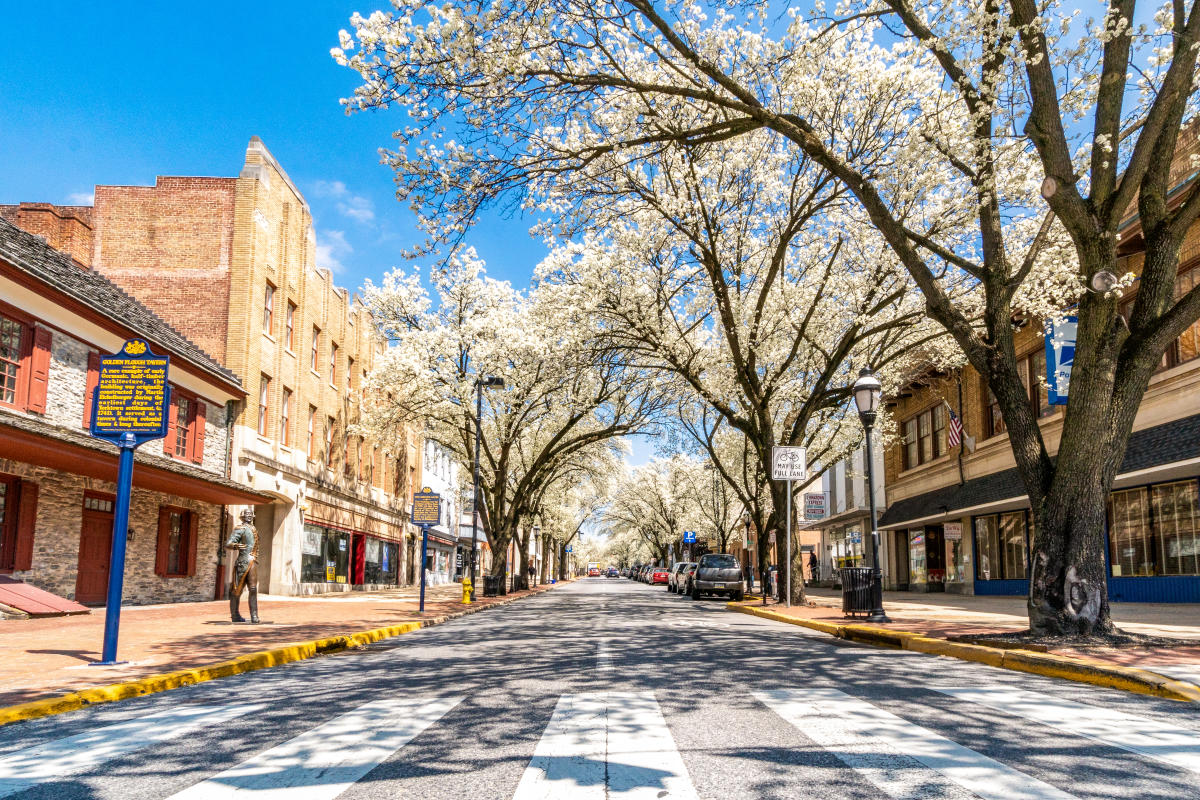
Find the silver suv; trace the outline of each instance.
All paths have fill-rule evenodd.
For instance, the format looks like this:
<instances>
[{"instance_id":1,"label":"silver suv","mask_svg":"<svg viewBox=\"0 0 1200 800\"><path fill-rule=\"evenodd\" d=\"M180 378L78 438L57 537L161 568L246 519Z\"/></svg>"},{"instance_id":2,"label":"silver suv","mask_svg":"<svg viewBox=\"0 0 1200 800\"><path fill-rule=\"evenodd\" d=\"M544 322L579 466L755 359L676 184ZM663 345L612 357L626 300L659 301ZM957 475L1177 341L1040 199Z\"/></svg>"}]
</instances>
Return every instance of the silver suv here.
<instances>
[{"instance_id":1,"label":"silver suv","mask_svg":"<svg viewBox=\"0 0 1200 800\"><path fill-rule=\"evenodd\" d=\"M688 591L688 581L690 577L694 572L696 567L696 562L676 562L674 565L668 578L668 591L676 593L683 594Z\"/></svg>"}]
</instances>

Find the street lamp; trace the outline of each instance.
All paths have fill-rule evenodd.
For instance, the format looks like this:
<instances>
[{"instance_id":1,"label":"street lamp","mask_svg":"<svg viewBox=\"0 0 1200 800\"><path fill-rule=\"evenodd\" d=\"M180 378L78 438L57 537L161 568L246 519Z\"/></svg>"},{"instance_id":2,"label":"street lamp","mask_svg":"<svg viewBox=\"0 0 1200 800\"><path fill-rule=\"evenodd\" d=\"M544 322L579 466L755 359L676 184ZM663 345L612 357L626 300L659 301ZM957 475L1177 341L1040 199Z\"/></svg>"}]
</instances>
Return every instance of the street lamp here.
<instances>
[{"instance_id":1,"label":"street lamp","mask_svg":"<svg viewBox=\"0 0 1200 800\"><path fill-rule=\"evenodd\" d=\"M474 602L476 595L476 574L479 502L480 443L481 439L482 393L484 387L504 388L505 384L504 379L494 376L489 376L483 379L477 379L474 383L477 395L477 406L473 474L472 533L472 548L470 560L471 599Z\"/></svg>"},{"instance_id":2,"label":"street lamp","mask_svg":"<svg viewBox=\"0 0 1200 800\"><path fill-rule=\"evenodd\" d=\"M868 366L862 369L853 387L854 400L864 429L869 504L871 527L872 574L871 599L871 609L866 621L873 622L890 622L883 609L882 602L882 576L879 564L877 518L876 501L874 491L874 469L871 431L876 419L883 386Z\"/></svg>"}]
</instances>

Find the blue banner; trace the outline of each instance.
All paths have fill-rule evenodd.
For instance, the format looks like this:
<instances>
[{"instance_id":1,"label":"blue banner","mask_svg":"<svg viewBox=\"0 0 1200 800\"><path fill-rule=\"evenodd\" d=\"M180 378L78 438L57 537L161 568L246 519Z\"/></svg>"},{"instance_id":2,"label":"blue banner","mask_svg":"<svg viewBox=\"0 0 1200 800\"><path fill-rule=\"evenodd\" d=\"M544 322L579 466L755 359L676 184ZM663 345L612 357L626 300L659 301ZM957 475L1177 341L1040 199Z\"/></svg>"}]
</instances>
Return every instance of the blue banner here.
<instances>
[{"instance_id":1,"label":"blue banner","mask_svg":"<svg viewBox=\"0 0 1200 800\"><path fill-rule=\"evenodd\" d=\"M1056 320L1048 321L1046 325L1045 341L1048 400L1051 405L1066 405L1068 401L1069 382L1075 354L1077 323L1077 316L1069 316Z\"/></svg>"}]
</instances>

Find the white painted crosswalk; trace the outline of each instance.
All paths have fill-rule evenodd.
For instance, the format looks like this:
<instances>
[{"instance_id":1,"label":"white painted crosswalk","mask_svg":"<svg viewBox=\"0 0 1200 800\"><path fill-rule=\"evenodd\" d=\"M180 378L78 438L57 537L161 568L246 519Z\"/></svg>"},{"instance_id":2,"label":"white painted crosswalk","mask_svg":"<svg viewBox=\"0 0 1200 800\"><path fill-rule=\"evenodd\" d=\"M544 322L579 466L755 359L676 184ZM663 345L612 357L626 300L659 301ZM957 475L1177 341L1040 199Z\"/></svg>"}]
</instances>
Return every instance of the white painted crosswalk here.
<instances>
[{"instance_id":1,"label":"white painted crosswalk","mask_svg":"<svg viewBox=\"0 0 1200 800\"><path fill-rule=\"evenodd\" d=\"M203 727L217 725L262 708L263 704L240 704L224 706L183 706L57 740L0 759L0 798L15 794L42 783L60 779L92 770L122 756L189 734Z\"/></svg>"},{"instance_id":2,"label":"white painted crosswalk","mask_svg":"<svg viewBox=\"0 0 1200 800\"><path fill-rule=\"evenodd\" d=\"M669 797L673 800L687 800L698 797L653 692L613 693L562 695L512 800L603 800L607 798L646 800Z\"/></svg>"},{"instance_id":3,"label":"white painted crosswalk","mask_svg":"<svg viewBox=\"0 0 1200 800\"><path fill-rule=\"evenodd\" d=\"M172 800L222 800L226 798L254 798L258 800L332 800L443 716L463 699L457 697L436 699L394 698L368 703L264 752L255 757L172 796Z\"/></svg>"},{"instance_id":4,"label":"white painted crosswalk","mask_svg":"<svg viewBox=\"0 0 1200 800\"><path fill-rule=\"evenodd\" d=\"M952 783L985 800L1071 800L1071 795L863 700L831 688L804 688L756 692L755 697L806 736L828 750L891 798L927 797L931 787ZM913 769L911 761L916 762L925 769Z\"/></svg>"},{"instance_id":5,"label":"white painted crosswalk","mask_svg":"<svg viewBox=\"0 0 1200 800\"><path fill-rule=\"evenodd\" d=\"M1005 764L946 735L914 723L868 699L832 688L804 687L752 692L756 713L776 715L797 730L795 747L829 753L858 779L838 784L873 786L863 794L837 793L837 797L865 796L905 800L1073 800L1098 796L1062 779L1029 774L1029 766ZM533 752L516 752L524 770L490 789L513 800L696 800L700 797L728 797L719 786L697 784L689 765L704 775L708 750L680 749L654 690L625 692L584 692L561 694L547 724L521 732L508 730L507 741L530 742ZM390 697L368 702L258 753L248 752L246 760L174 793L169 800L327 800L401 795L364 777L389 760L415 764L427 756L413 741L428 730L442 749L485 735L472 712L445 718L464 698L428 695ZM1071 701L1007 685L935 689L958 703L967 719L971 709L995 709L1051 731L1068 747L1111 746L1129 751L1129 758L1200 774L1200 731L1109 707ZM244 704L223 706L183 706L54 741L0 759L0 799L62 777L102 771L111 760L207 729L213 731L262 706ZM719 721L733 699L722 696L696 699L693 704ZM740 758L739 742L732 738L720 746L726 757ZM459 718L475 718L468 730L453 730ZM692 731L695 717L676 730ZM498 760L512 764L512 754Z\"/></svg>"}]
</instances>

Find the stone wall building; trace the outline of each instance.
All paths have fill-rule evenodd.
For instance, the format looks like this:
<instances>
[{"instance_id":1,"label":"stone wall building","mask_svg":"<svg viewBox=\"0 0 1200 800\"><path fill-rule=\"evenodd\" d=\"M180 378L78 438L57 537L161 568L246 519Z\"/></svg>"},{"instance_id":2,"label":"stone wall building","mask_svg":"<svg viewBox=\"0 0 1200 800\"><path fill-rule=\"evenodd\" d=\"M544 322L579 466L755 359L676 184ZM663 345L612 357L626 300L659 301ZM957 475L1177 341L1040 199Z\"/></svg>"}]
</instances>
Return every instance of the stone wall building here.
<instances>
[{"instance_id":1,"label":"stone wall building","mask_svg":"<svg viewBox=\"0 0 1200 800\"><path fill-rule=\"evenodd\" d=\"M0 572L56 594L88 604L103 604L107 595L118 453L113 445L89 436L91 397L97 380L100 354L118 351L127 339L144 338L156 353L170 355L171 421L166 440L146 442L135 455L123 601L136 604L212 599L216 595L224 504L258 504L269 498L226 479L230 427L226 411L245 396L237 377L100 274L81 267L77 258L49 247L45 241L0 218L0 438ZM50 236L72 231L69 224L55 226Z\"/></svg>"},{"instance_id":2,"label":"stone wall building","mask_svg":"<svg viewBox=\"0 0 1200 800\"><path fill-rule=\"evenodd\" d=\"M274 499L257 511L262 591L279 594L304 594L412 582L417 531L406 523L413 487L420 483L420 438L401 431L402 444L378 445L353 434L365 377L385 348L365 307L316 263L316 242L310 210L302 195L262 142L254 136L247 147L244 165L238 177L159 177L153 186L96 186L94 207L52 207L28 203L0 208L0 215L42 228L49 236L71 234L74 251L87 253L77 242L90 235L90 266L127 290L240 378L247 398L233 407L231 478Z\"/></svg>"}]
</instances>

